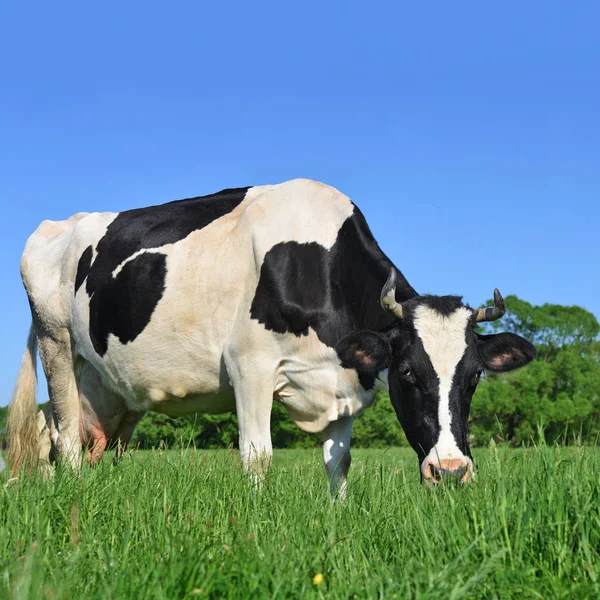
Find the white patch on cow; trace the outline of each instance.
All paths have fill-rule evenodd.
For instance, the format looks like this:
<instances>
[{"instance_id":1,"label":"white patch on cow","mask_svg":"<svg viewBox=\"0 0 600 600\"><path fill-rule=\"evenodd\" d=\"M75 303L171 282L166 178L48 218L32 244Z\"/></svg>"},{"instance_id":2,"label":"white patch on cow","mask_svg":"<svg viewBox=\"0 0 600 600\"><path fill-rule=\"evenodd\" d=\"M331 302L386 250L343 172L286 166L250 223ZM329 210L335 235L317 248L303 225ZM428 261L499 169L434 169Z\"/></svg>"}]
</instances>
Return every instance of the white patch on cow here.
<instances>
[{"instance_id":1,"label":"white patch on cow","mask_svg":"<svg viewBox=\"0 0 600 600\"><path fill-rule=\"evenodd\" d=\"M439 380L439 401L438 416L440 427L440 435L435 445L431 450L423 465L430 463L437 464L440 460L451 459L459 459L470 462L459 449L451 431L451 423L452 417L449 404L451 388L456 368L467 347L465 336L467 326L472 313L465 306L446 316L422 304L416 309L414 321L416 330L421 340Z\"/></svg>"},{"instance_id":2,"label":"white patch on cow","mask_svg":"<svg viewBox=\"0 0 600 600\"><path fill-rule=\"evenodd\" d=\"M267 251L280 242L317 243L328 250L334 245L340 229L344 223L354 212L354 207L349 198L334 188L321 183L306 179L297 179L275 186L264 186L252 188L246 196L247 208L244 215L253 231L254 253L257 266L261 265ZM289 207L289 210L282 210L281 206Z\"/></svg>"},{"instance_id":3,"label":"white patch on cow","mask_svg":"<svg viewBox=\"0 0 600 600\"><path fill-rule=\"evenodd\" d=\"M277 349L281 355L278 360L274 390L277 397L287 409L295 423L304 431L313 432L321 431L330 423L345 417L356 415L373 403L375 396L375 390L363 390L354 371L339 367L339 358L334 349L326 346L319 339L312 327L307 336L291 338L288 334L275 334L279 344L267 353L271 356ZM257 341L269 333L257 321L252 321L248 331L256 332L252 339Z\"/></svg>"},{"instance_id":4,"label":"white patch on cow","mask_svg":"<svg viewBox=\"0 0 600 600\"><path fill-rule=\"evenodd\" d=\"M128 262L130 262L139 256L146 253L165 253L166 248L173 244L166 244L158 248L144 248L134 253L128 257L113 270L112 275L115 279L121 271Z\"/></svg>"}]
</instances>

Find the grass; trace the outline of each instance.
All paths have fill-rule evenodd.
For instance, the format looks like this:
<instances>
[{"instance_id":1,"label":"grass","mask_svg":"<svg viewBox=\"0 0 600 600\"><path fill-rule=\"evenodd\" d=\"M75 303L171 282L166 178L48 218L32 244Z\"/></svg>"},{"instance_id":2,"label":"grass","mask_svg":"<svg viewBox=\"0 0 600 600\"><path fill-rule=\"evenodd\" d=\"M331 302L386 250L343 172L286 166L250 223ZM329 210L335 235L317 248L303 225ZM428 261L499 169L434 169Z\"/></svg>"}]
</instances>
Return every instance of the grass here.
<instances>
[{"instance_id":1,"label":"grass","mask_svg":"<svg viewBox=\"0 0 600 600\"><path fill-rule=\"evenodd\" d=\"M331 503L319 452L311 451L277 451L267 484L258 494L244 477L236 454L228 451L133 452L116 467L109 461L78 476L67 470L58 471L53 480L45 481L35 477L2 485L0 504L0 598L39 598L297 598L483 598L600 598L600 448L538 448L520 451L494 448L477 452L478 478L474 485L427 488L419 484L416 456L407 449L354 450L349 497L345 503ZM321 584L312 583L316 574L322 574Z\"/></svg>"}]
</instances>

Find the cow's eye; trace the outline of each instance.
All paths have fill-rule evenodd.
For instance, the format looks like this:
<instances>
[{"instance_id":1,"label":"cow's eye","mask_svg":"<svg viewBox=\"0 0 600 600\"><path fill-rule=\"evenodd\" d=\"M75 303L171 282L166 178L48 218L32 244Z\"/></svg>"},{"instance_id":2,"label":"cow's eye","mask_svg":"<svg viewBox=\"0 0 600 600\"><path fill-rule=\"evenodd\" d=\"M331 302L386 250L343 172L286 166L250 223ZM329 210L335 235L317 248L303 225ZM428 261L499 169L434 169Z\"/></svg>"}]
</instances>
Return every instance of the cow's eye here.
<instances>
[{"instance_id":1,"label":"cow's eye","mask_svg":"<svg viewBox=\"0 0 600 600\"><path fill-rule=\"evenodd\" d=\"M399 367L398 372L399 377L403 379L412 379L413 375L411 370L408 366L404 365L404 366Z\"/></svg>"}]
</instances>

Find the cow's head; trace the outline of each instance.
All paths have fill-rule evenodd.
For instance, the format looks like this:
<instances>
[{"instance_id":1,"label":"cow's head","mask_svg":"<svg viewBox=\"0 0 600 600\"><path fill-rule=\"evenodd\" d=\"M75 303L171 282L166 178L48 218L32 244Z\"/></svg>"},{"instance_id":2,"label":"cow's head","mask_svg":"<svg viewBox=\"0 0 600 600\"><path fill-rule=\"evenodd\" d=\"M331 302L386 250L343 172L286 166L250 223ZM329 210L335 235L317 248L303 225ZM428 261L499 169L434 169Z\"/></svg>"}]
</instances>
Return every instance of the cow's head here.
<instances>
[{"instance_id":1,"label":"cow's head","mask_svg":"<svg viewBox=\"0 0 600 600\"><path fill-rule=\"evenodd\" d=\"M463 304L458 296L418 296L399 305L395 299L396 270L392 270L381 294L381 305L395 316L394 322L385 332L359 331L343 338L336 347L343 366L367 373L376 374L387 368L390 397L400 422L412 447L418 454L422 476L432 484L448 475L466 482L474 471L468 440L468 420L472 395L484 370L503 372L519 368L530 362L537 355L534 346L522 337L511 333L480 335L473 330L479 322L496 320L505 313L504 301L497 289L494 293L494 307L475 310Z\"/></svg>"}]
</instances>

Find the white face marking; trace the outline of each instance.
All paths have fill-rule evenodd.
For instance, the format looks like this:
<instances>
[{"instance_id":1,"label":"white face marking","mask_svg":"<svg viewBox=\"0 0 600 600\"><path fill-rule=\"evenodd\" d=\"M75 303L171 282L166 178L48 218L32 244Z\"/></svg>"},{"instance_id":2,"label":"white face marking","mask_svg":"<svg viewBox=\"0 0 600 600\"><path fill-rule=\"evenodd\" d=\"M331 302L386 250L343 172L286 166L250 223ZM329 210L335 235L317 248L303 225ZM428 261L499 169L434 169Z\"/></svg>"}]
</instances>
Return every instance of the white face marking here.
<instances>
[{"instance_id":1,"label":"white face marking","mask_svg":"<svg viewBox=\"0 0 600 600\"><path fill-rule=\"evenodd\" d=\"M440 461L446 459L459 459L470 462L459 449L451 431L451 422L452 418L449 405L449 397L456 368L467 347L465 336L467 326L472 313L464 306L447 316L443 316L436 311L421 304L415 311L414 325L439 379L439 401L438 416L440 427L440 436L423 463L424 466L429 462L436 464Z\"/></svg>"}]
</instances>

